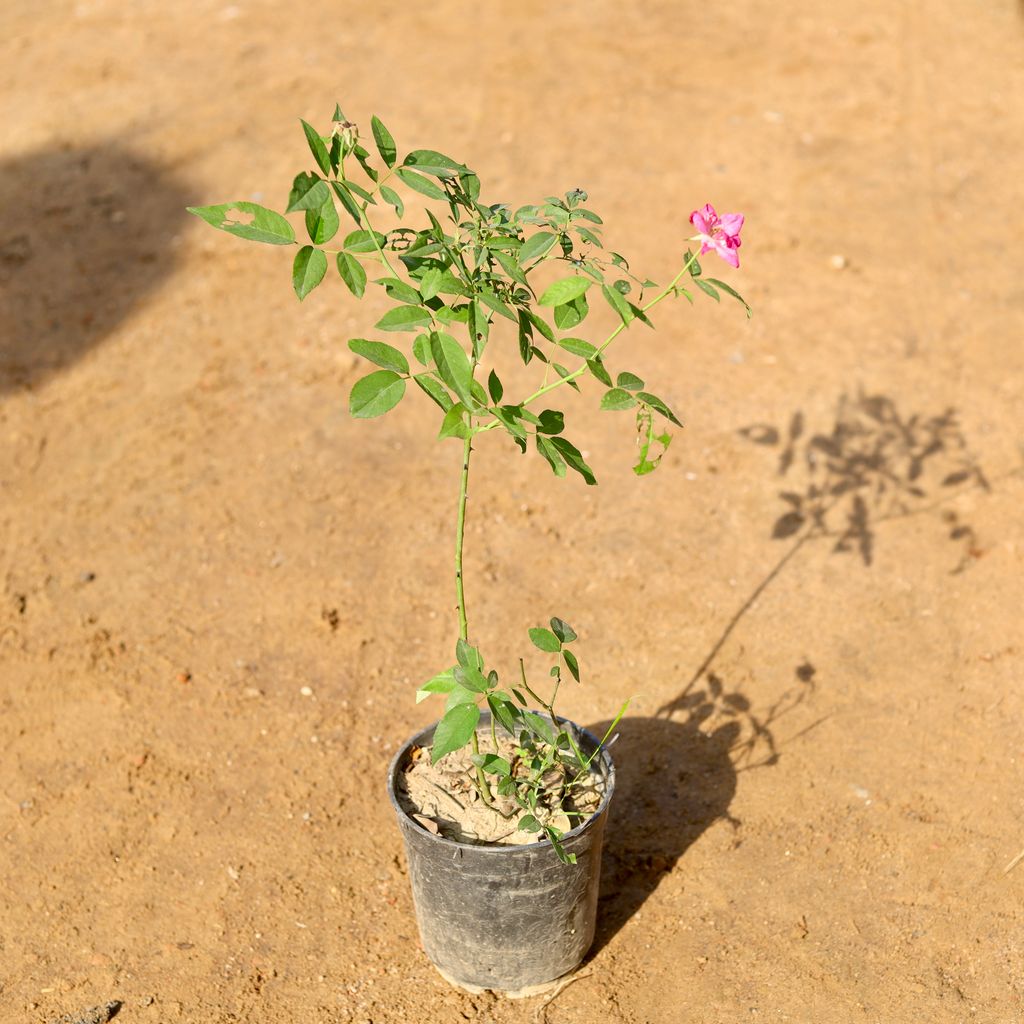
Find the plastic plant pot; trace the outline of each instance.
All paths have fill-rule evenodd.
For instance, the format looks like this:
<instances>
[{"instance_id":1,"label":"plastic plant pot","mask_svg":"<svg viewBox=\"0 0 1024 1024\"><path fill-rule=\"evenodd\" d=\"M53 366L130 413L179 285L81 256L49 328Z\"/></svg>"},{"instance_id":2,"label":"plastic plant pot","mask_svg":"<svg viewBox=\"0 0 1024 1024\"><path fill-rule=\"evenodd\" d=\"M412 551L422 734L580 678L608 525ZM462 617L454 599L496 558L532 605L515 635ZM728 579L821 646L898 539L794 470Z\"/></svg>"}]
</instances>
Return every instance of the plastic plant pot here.
<instances>
[{"instance_id":1,"label":"plastic plant pot","mask_svg":"<svg viewBox=\"0 0 1024 1024\"><path fill-rule=\"evenodd\" d=\"M388 792L404 839L412 893L423 949L440 973L450 982L473 991L488 989L514 994L550 983L578 966L592 943L595 932L603 832L616 774L607 750L602 750L591 767L604 783L603 799L595 814L563 836L564 851L576 855L576 864L563 864L547 840L519 846L465 844L429 832L408 815L397 799L397 783L414 747L430 747L436 723L412 737L396 754L389 769ZM581 751L588 756L600 745L594 735L577 727ZM482 714L477 734L489 731L489 715Z\"/></svg>"}]
</instances>

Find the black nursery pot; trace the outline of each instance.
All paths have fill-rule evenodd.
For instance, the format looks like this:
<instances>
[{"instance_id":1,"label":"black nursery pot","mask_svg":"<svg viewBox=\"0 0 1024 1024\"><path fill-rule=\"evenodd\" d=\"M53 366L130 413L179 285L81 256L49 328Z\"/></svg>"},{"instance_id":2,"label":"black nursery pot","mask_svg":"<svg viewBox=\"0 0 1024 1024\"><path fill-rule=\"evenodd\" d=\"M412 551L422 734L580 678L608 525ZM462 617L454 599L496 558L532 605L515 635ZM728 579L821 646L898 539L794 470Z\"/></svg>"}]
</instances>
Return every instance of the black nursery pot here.
<instances>
[{"instance_id":1,"label":"black nursery pot","mask_svg":"<svg viewBox=\"0 0 1024 1024\"><path fill-rule=\"evenodd\" d=\"M479 845L460 843L428 832L408 815L397 800L397 783L413 747L430 747L436 723L412 737L397 753L389 768L388 791L404 839L415 910L423 948L445 979L469 989L489 989L512 993L550 982L576 968L594 940L603 832L616 774L607 750L603 750L592 766L604 781L604 797L596 813L563 836L564 851L577 855L575 864L562 864L548 840L523 846ZM600 743L586 730L579 730L579 743L584 754L590 755ZM489 729L489 716L482 714L478 734Z\"/></svg>"}]
</instances>

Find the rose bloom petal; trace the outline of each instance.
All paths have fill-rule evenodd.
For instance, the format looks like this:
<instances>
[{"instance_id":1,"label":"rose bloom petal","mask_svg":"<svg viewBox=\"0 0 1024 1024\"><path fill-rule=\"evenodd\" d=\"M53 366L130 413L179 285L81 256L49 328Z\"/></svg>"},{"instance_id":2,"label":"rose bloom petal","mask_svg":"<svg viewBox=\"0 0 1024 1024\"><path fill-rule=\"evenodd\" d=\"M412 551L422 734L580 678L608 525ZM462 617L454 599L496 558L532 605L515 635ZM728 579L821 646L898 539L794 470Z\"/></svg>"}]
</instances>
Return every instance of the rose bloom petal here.
<instances>
[{"instance_id":1,"label":"rose bloom petal","mask_svg":"<svg viewBox=\"0 0 1024 1024\"><path fill-rule=\"evenodd\" d=\"M743 226L745 217L741 214L730 214L723 214L720 219L721 226L726 235L733 236L738 236Z\"/></svg>"}]
</instances>

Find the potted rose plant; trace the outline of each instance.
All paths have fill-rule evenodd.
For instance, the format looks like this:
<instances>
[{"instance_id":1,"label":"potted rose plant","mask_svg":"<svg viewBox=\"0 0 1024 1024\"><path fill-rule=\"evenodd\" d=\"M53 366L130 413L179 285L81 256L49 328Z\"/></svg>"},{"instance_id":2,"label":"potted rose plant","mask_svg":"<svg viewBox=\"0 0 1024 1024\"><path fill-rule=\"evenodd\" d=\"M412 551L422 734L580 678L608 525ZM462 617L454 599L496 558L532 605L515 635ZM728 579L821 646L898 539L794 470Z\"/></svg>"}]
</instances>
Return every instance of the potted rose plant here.
<instances>
[{"instance_id":1,"label":"potted rose plant","mask_svg":"<svg viewBox=\"0 0 1024 1024\"><path fill-rule=\"evenodd\" d=\"M694 246L667 287L635 275L624 257L604 247L600 220L581 189L520 207L481 202L481 181L468 166L434 150L418 149L401 156L392 135L376 116L370 122L375 155L338 107L327 135L301 122L316 167L295 177L284 214L301 214L309 241L301 244L286 216L247 201L189 209L213 226L250 241L295 247L291 282L300 301L324 280L332 256L340 278L357 299L373 284L394 304L375 325L375 333L412 338L403 348L378 339L351 339L348 347L375 367L351 388L350 412L363 420L395 409L413 386L438 407L439 436L462 446L455 523L454 578L459 621L454 663L418 688L417 701L439 694L446 702L441 720L403 745L390 767L388 786L406 844L418 920L425 950L444 975L460 985L511 991L551 981L577 965L593 939L602 831L615 777L606 746L628 700L604 737L597 738L558 716L554 706L563 679L581 679L573 628L559 617L528 629L529 640L553 659L546 687L529 680L523 663L504 685L470 636L463 569L467 492L474 438L491 430L503 431L523 454L532 448L559 478L571 471L592 486L596 480L580 449L565 436L565 414L549 404L561 387L576 389L589 377L602 388L601 409L634 413L640 476L655 470L671 440L668 425L681 425L675 414L633 371L612 373L605 356L618 337L666 299L699 291L718 301L724 292L750 309L729 284L705 276L698 257L712 251L736 268L742 216L717 214L709 204L691 214ZM528 395L510 400L500 375L510 357L538 370L539 383ZM578 336L595 297L609 305L617 323L599 344ZM404 227L404 190L428 201L420 228Z\"/></svg>"}]
</instances>

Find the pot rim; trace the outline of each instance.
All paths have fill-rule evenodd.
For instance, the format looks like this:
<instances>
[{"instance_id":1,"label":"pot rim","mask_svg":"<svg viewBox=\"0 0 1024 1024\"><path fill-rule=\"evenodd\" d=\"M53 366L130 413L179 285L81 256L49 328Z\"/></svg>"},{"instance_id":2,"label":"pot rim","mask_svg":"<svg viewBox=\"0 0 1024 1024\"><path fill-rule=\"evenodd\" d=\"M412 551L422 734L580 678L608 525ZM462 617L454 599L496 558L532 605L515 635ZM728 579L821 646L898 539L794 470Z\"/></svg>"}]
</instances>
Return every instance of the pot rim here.
<instances>
[{"instance_id":1,"label":"pot rim","mask_svg":"<svg viewBox=\"0 0 1024 1024\"><path fill-rule=\"evenodd\" d=\"M388 770L387 787L390 801L397 814L429 839L458 850L470 849L488 855L505 855L539 847L551 847L550 841L546 838L528 844L482 844L461 842L432 833L415 820L400 804L397 797L396 778L402 762L414 745L427 746L422 740L432 735L440 720L416 732L402 745L391 760ZM605 768L605 791L598 807L588 818L560 837L565 842L583 833L606 812L614 789L615 781L615 766L606 745L600 750L600 759ZM597 748L599 741L591 732L568 719L558 716L560 722L571 725ZM482 711L477 729L489 722L491 715L489 711Z\"/></svg>"}]
</instances>

